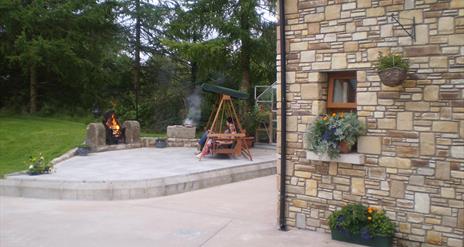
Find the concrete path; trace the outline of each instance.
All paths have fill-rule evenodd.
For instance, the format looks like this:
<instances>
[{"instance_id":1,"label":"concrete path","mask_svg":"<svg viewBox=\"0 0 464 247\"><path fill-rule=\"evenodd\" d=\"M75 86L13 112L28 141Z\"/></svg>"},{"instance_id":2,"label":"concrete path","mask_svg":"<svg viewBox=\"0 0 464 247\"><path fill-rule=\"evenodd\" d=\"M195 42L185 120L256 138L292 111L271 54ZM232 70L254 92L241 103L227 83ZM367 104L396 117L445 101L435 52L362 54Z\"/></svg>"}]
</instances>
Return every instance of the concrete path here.
<instances>
[{"instance_id":1,"label":"concrete path","mask_svg":"<svg viewBox=\"0 0 464 247\"><path fill-rule=\"evenodd\" d=\"M132 246L136 247L151 246L258 246L303 246L326 247L356 246L330 240L330 235L316 232L294 230L283 232L277 230L276 219L276 176L269 176L171 196L148 199L125 201L66 201L5 197L0 197L0 246L9 247L32 246L36 247L111 246Z\"/></svg>"}]
</instances>

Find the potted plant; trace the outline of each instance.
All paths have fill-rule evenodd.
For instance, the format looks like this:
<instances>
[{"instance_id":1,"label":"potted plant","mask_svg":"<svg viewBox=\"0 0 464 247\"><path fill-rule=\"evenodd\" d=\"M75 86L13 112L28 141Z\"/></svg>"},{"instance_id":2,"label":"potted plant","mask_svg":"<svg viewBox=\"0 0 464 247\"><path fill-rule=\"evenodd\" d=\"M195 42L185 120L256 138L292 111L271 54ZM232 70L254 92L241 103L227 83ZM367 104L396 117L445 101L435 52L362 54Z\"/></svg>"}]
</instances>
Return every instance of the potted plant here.
<instances>
[{"instance_id":1,"label":"potted plant","mask_svg":"<svg viewBox=\"0 0 464 247\"><path fill-rule=\"evenodd\" d=\"M326 154L332 159L338 158L340 154L350 152L352 148L357 142L357 138L365 133L365 128L358 119L356 113L333 113L330 115L323 114L319 116L315 120L309 127L309 130L306 136L306 139L309 145L309 150L321 155Z\"/></svg>"},{"instance_id":2,"label":"potted plant","mask_svg":"<svg viewBox=\"0 0 464 247\"><path fill-rule=\"evenodd\" d=\"M167 146L166 138L157 138L155 141L154 147L155 146L157 148L166 148Z\"/></svg>"},{"instance_id":3,"label":"potted plant","mask_svg":"<svg viewBox=\"0 0 464 247\"><path fill-rule=\"evenodd\" d=\"M379 75L379 76L384 85L392 87L397 86L403 83L407 76L407 72L409 68L409 62L400 55L398 54L393 54L383 55L380 51L377 66L376 65Z\"/></svg>"},{"instance_id":4,"label":"potted plant","mask_svg":"<svg viewBox=\"0 0 464 247\"><path fill-rule=\"evenodd\" d=\"M395 229L394 223L386 216L384 211L371 207L367 207L360 204L350 204L336 211L330 215L328 220L332 235L332 239L347 242L369 246L382 247L390 247L392 244L392 240Z\"/></svg>"},{"instance_id":5,"label":"potted plant","mask_svg":"<svg viewBox=\"0 0 464 247\"><path fill-rule=\"evenodd\" d=\"M49 173L51 172L53 167L50 163L46 163L42 154L38 154L40 155L37 157L30 156L28 161L25 162L28 167L27 172L27 174L32 175L37 175Z\"/></svg>"},{"instance_id":6,"label":"potted plant","mask_svg":"<svg viewBox=\"0 0 464 247\"><path fill-rule=\"evenodd\" d=\"M76 151L75 154L78 155L83 156L87 156L91 149L89 145L85 144L82 144L78 146Z\"/></svg>"}]
</instances>

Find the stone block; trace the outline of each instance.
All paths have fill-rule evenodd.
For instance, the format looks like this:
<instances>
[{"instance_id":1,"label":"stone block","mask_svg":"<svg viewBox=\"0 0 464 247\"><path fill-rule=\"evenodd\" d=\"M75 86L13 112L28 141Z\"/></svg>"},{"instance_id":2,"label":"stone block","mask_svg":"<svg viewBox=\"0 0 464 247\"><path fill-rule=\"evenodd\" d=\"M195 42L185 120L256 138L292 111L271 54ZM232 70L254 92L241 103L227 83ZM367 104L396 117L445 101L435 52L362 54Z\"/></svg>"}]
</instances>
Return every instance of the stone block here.
<instances>
[{"instance_id":1,"label":"stone block","mask_svg":"<svg viewBox=\"0 0 464 247\"><path fill-rule=\"evenodd\" d=\"M320 99L322 96L320 92L320 84L316 83L309 83L307 84L302 84L301 87L301 98L306 100L307 99Z\"/></svg>"},{"instance_id":2,"label":"stone block","mask_svg":"<svg viewBox=\"0 0 464 247\"><path fill-rule=\"evenodd\" d=\"M422 23L423 21L423 10L421 9L415 9L413 10L409 10L401 11L399 15L400 20L402 19L403 22L401 23L405 23L402 25L408 24L412 24L412 19L415 18L416 23Z\"/></svg>"},{"instance_id":3,"label":"stone block","mask_svg":"<svg viewBox=\"0 0 464 247\"><path fill-rule=\"evenodd\" d=\"M454 199L456 195L455 193L455 189L453 188L446 188L442 187L441 190L441 196L445 198L449 198Z\"/></svg>"},{"instance_id":4,"label":"stone block","mask_svg":"<svg viewBox=\"0 0 464 247\"><path fill-rule=\"evenodd\" d=\"M297 131L298 127L298 120L297 116L287 116L287 130L290 131Z\"/></svg>"},{"instance_id":5,"label":"stone block","mask_svg":"<svg viewBox=\"0 0 464 247\"><path fill-rule=\"evenodd\" d=\"M314 62L315 60L315 51L302 51L300 54L300 62L304 63L305 62Z\"/></svg>"},{"instance_id":6,"label":"stone block","mask_svg":"<svg viewBox=\"0 0 464 247\"><path fill-rule=\"evenodd\" d=\"M448 238L447 245L449 247L463 247L464 245L464 240L460 239Z\"/></svg>"},{"instance_id":7,"label":"stone block","mask_svg":"<svg viewBox=\"0 0 464 247\"><path fill-rule=\"evenodd\" d=\"M416 192L415 195L414 209L416 212L425 213L429 213L430 211L430 199L429 194Z\"/></svg>"},{"instance_id":8,"label":"stone block","mask_svg":"<svg viewBox=\"0 0 464 247\"><path fill-rule=\"evenodd\" d=\"M413 128L413 113L411 112L399 112L397 118L397 129L400 130L412 130Z\"/></svg>"},{"instance_id":9,"label":"stone block","mask_svg":"<svg viewBox=\"0 0 464 247\"><path fill-rule=\"evenodd\" d=\"M378 128L381 129L396 129L396 124L397 120L395 119L379 119L378 122Z\"/></svg>"},{"instance_id":10,"label":"stone block","mask_svg":"<svg viewBox=\"0 0 464 247\"><path fill-rule=\"evenodd\" d=\"M385 8L383 7L379 7L375 8L370 8L366 10L366 13L367 17L373 17L384 16L385 14Z\"/></svg>"},{"instance_id":11,"label":"stone block","mask_svg":"<svg viewBox=\"0 0 464 247\"><path fill-rule=\"evenodd\" d=\"M384 180L386 177L386 169L382 167L370 167L369 170L369 178L371 179L375 179Z\"/></svg>"},{"instance_id":12,"label":"stone block","mask_svg":"<svg viewBox=\"0 0 464 247\"><path fill-rule=\"evenodd\" d=\"M317 181L315 180L306 180L305 191L305 195L312 196L317 196L318 188Z\"/></svg>"},{"instance_id":13,"label":"stone block","mask_svg":"<svg viewBox=\"0 0 464 247\"><path fill-rule=\"evenodd\" d=\"M434 155L435 153L435 134L433 133L421 133L420 136L420 154L423 155Z\"/></svg>"},{"instance_id":14,"label":"stone block","mask_svg":"<svg viewBox=\"0 0 464 247\"><path fill-rule=\"evenodd\" d=\"M180 125L173 125L167 127L167 137L170 138L184 138L191 139L195 138L195 134L196 128L192 127L188 127Z\"/></svg>"},{"instance_id":15,"label":"stone block","mask_svg":"<svg viewBox=\"0 0 464 247\"><path fill-rule=\"evenodd\" d=\"M368 56L368 61L377 61L379 56L379 53L386 54L388 54L390 50L388 49L390 48L371 48L367 50Z\"/></svg>"},{"instance_id":16,"label":"stone block","mask_svg":"<svg viewBox=\"0 0 464 247\"><path fill-rule=\"evenodd\" d=\"M427 102L412 102L410 101L405 103L405 109L408 111L429 111L430 109L430 104Z\"/></svg>"},{"instance_id":17,"label":"stone block","mask_svg":"<svg viewBox=\"0 0 464 247\"><path fill-rule=\"evenodd\" d=\"M365 193L365 189L364 178L356 178L352 177L351 179L351 183L352 185L351 190L352 194L357 195L364 195Z\"/></svg>"},{"instance_id":18,"label":"stone block","mask_svg":"<svg viewBox=\"0 0 464 247\"><path fill-rule=\"evenodd\" d=\"M307 27L308 34L319 34L320 32L320 24L318 23L309 23Z\"/></svg>"},{"instance_id":19,"label":"stone block","mask_svg":"<svg viewBox=\"0 0 464 247\"><path fill-rule=\"evenodd\" d=\"M433 85L431 86L426 86L424 89L424 100L429 101L437 101L439 98L439 86L435 86Z\"/></svg>"},{"instance_id":20,"label":"stone block","mask_svg":"<svg viewBox=\"0 0 464 247\"><path fill-rule=\"evenodd\" d=\"M450 163L448 162L437 162L436 167L435 177L438 179L446 180L450 179Z\"/></svg>"},{"instance_id":21,"label":"stone block","mask_svg":"<svg viewBox=\"0 0 464 247\"><path fill-rule=\"evenodd\" d=\"M448 58L443 56L438 56L440 57L431 57L430 60L429 66L432 68L447 68L448 66Z\"/></svg>"},{"instance_id":22,"label":"stone block","mask_svg":"<svg viewBox=\"0 0 464 247\"><path fill-rule=\"evenodd\" d=\"M404 182L395 180L392 180L391 182L390 191L390 195L395 198L404 198L405 194L405 186Z\"/></svg>"},{"instance_id":23,"label":"stone block","mask_svg":"<svg viewBox=\"0 0 464 247\"><path fill-rule=\"evenodd\" d=\"M358 93L357 94L357 104L360 105L377 105L377 93L373 92L360 92Z\"/></svg>"},{"instance_id":24,"label":"stone block","mask_svg":"<svg viewBox=\"0 0 464 247\"><path fill-rule=\"evenodd\" d=\"M464 146L452 146L450 152L451 150L451 157L456 158L464 159Z\"/></svg>"},{"instance_id":25,"label":"stone block","mask_svg":"<svg viewBox=\"0 0 464 247\"><path fill-rule=\"evenodd\" d=\"M86 139L85 143L91 147L91 149L95 149L96 147L101 146L106 144L106 131L105 126L101 123L91 123L87 126L86 131Z\"/></svg>"},{"instance_id":26,"label":"stone block","mask_svg":"<svg viewBox=\"0 0 464 247\"><path fill-rule=\"evenodd\" d=\"M308 43L306 42L293 42L291 43L290 44L290 51L303 51L308 50Z\"/></svg>"},{"instance_id":27,"label":"stone block","mask_svg":"<svg viewBox=\"0 0 464 247\"><path fill-rule=\"evenodd\" d=\"M358 153L375 154L380 154L382 145L381 141L381 137L367 136L362 136L358 138Z\"/></svg>"},{"instance_id":28,"label":"stone block","mask_svg":"<svg viewBox=\"0 0 464 247\"><path fill-rule=\"evenodd\" d=\"M422 24L424 25L417 25L416 28L416 40L414 43L417 45L423 44L422 45L430 43L429 42L429 35L430 37L428 26L427 24Z\"/></svg>"},{"instance_id":29,"label":"stone block","mask_svg":"<svg viewBox=\"0 0 464 247\"><path fill-rule=\"evenodd\" d=\"M343 53L332 54L332 69L343 69L347 67L347 60L346 55L347 54Z\"/></svg>"},{"instance_id":30,"label":"stone block","mask_svg":"<svg viewBox=\"0 0 464 247\"><path fill-rule=\"evenodd\" d=\"M404 47L405 56L410 57L419 57L433 55L439 55L440 53L440 47L437 45L428 45L424 46Z\"/></svg>"},{"instance_id":31,"label":"stone block","mask_svg":"<svg viewBox=\"0 0 464 247\"><path fill-rule=\"evenodd\" d=\"M358 8L366 8L371 7L372 1L370 0L357 0L357 4Z\"/></svg>"},{"instance_id":32,"label":"stone block","mask_svg":"<svg viewBox=\"0 0 464 247\"><path fill-rule=\"evenodd\" d=\"M323 21L325 16L324 13L317 13L315 14L309 14L305 15L304 20L305 22L309 22L320 23L318 22Z\"/></svg>"},{"instance_id":33,"label":"stone block","mask_svg":"<svg viewBox=\"0 0 464 247\"><path fill-rule=\"evenodd\" d=\"M397 168L402 169L407 169L411 168L411 159L392 157L381 157L379 160L379 165L385 167Z\"/></svg>"},{"instance_id":34,"label":"stone block","mask_svg":"<svg viewBox=\"0 0 464 247\"><path fill-rule=\"evenodd\" d=\"M441 34L450 34L454 32L454 17L440 17L438 20L438 32Z\"/></svg>"},{"instance_id":35,"label":"stone block","mask_svg":"<svg viewBox=\"0 0 464 247\"><path fill-rule=\"evenodd\" d=\"M448 41L449 39L449 45L464 45L464 34L453 34L455 35L450 35Z\"/></svg>"},{"instance_id":36,"label":"stone block","mask_svg":"<svg viewBox=\"0 0 464 247\"><path fill-rule=\"evenodd\" d=\"M380 33L381 37L389 37L393 36L393 25L391 24L385 24L380 26Z\"/></svg>"},{"instance_id":37,"label":"stone block","mask_svg":"<svg viewBox=\"0 0 464 247\"><path fill-rule=\"evenodd\" d=\"M399 223L399 228L400 232L405 233L410 233L411 231L411 225L407 223Z\"/></svg>"},{"instance_id":38,"label":"stone block","mask_svg":"<svg viewBox=\"0 0 464 247\"><path fill-rule=\"evenodd\" d=\"M360 40L367 39L367 32L357 32L353 34L352 35L352 39L355 40Z\"/></svg>"},{"instance_id":39,"label":"stone block","mask_svg":"<svg viewBox=\"0 0 464 247\"><path fill-rule=\"evenodd\" d=\"M458 124L457 122L447 121L434 121L432 124L432 130L435 132L442 132L453 133L457 133L458 131Z\"/></svg>"},{"instance_id":40,"label":"stone block","mask_svg":"<svg viewBox=\"0 0 464 247\"><path fill-rule=\"evenodd\" d=\"M311 112L313 115L317 115L321 114L326 113L326 102L324 101L313 101L312 104Z\"/></svg>"},{"instance_id":41,"label":"stone block","mask_svg":"<svg viewBox=\"0 0 464 247\"><path fill-rule=\"evenodd\" d=\"M288 0L286 1L285 2L285 13L288 14L297 13L298 11L298 0Z\"/></svg>"},{"instance_id":42,"label":"stone block","mask_svg":"<svg viewBox=\"0 0 464 247\"><path fill-rule=\"evenodd\" d=\"M340 18L341 5L337 5L339 4L335 5L330 5L326 6L325 11L325 19L328 20L334 20Z\"/></svg>"},{"instance_id":43,"label":"stone block","mask_svg":"<svg viewBox=\"0 0 464 247\"><path fill-rule=\"evenodd\" d=\"M451 216L451 208L447 207L433 206L431 206L431 213L433 214L442 215Z\"/></svg>"},{"instance_id":44,"label":"stone block","mask_svg":"<svg viewBox=\"0 0 464 247\"><path fill-rule=\"evenodd\" d=\"M297 213L296 216L296 227L299 228L304 229L306 226L306 218L305 214L299 213Z\"/></svg>"},{"instance_id":45,"label":"stone block","mask_svg":"<svg viewBox=\"0 0 464 247\"><path fill-rule=\"evenodd\" d=\"M345 42L344 45L344 51L347 52L351 52L358 51L358 43L356 42Z\"/></svg>"},{"instance_id":46,"label":"stone block","mask_svg":"<svg viewBox=\"0 0 464 247\"><path fill-rule=\"evenodd\" d=\"M461 0L451 0L450 4L450 8L464 8L464 2Z\"/></svg>"},{"instance_id":47,"label":"stone block","mask_svg":"<svg viewBox=\"0 0 464 247\"><path fill-rule=\"evenodd\" d=\"M464 230L464 209L459 209L458 216L457 225L459 228L463 228Z\"/></svg>"},{"instance_id":48,"label":"stone block","mask_svg":"<svg viewBox=\"0 0 464 247\"><path fill-rule=\"evenodd\" d=\"M141 142L140 135L140 125L138 121L136 121L128 120L123 123L123 126L125 126L125 139L127 144L135 143L139 143ZM195 137L194 135L193 138Z\"/></svg>"},{"instance_id":49,"label":"stone block","mask_svg":"<svg viewBox=\"0 0 464 247\"><path fill-rule=\"evenodd\" d=\"M461 139L464 139L464 121L460 121L460 135Z\"/></svg>"},{"instance_id":50,"label":"stone block","mask_svg":"<svg viewBox=\"0 0 464 247\"><path fill-rule=\"evenodd\" d=\"M425 180L424 176L423 176L414 175L409 177L409 184L416 185L424 185Z\"/></svg>"},{"instance_id":51,"label":"stone block","mask_svg":"<svg viewBox=\"0 0 464 247\"><path fill-rule=\"evenodd\" d=\"M442 243L442 234L439 232L428 230L426 236L426 242L430 244L437 245L441 245Z\"/></svg>"}]
</instances>

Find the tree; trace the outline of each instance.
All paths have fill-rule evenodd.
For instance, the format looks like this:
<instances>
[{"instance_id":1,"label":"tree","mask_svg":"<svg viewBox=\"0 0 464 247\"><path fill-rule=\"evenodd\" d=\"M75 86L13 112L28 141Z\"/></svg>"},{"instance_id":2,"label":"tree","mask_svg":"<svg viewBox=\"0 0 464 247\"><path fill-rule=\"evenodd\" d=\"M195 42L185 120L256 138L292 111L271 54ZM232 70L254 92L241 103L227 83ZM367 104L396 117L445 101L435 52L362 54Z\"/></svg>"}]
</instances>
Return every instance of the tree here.
<instances>
[{"instance_id":1,"label":"tree","mask_svg":"<svg viewBox=\"0 0 464 247\"><path fill-rule=\"evenodd\" d=\"M114 6L111 2L99 2L88 0L58 0L54 1L38 0L13 0L2 2L1 7L0 23L3 23L1 49L2 55L6 56L11 66L20 66L25 77L29 78L29 88L30 96L29 104L31 113L37 112L39 105L39 78L52 79L62 84L81 82L88 83L93 82L91 76L97 74L102 61L111 47L114 34L117 30L114 24L115 15L112 10Z\"/></svg>"}]
</instances>

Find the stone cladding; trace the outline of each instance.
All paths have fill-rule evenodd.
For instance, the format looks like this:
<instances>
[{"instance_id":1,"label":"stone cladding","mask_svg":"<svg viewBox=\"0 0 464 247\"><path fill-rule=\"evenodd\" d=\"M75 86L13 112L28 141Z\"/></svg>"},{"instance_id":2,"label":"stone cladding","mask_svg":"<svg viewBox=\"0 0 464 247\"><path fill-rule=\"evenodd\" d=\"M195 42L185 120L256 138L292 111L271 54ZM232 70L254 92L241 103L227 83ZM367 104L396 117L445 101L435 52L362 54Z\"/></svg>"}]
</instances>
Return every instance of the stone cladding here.
<instances>
[{"instance_id":1,"label":"stone cladding","mask_svg":"<svg viewBox=\"0 0 464 247\"><path fill-rule=\"evenodd\" d=\"M400 246L445 246L462 247L464 242L464 0L285 0L286 14L287 70L287 178L286 213L288 226L310 230L330 232L326 219L335 210L349 203L361 203L383 209L396 224L395 245ZM368 133L358 141L358 153L365 155L365 163L360 165L312 160L307 160L304 134L308 125L317 115L325 111L327 95L327 74L336 71L356 71L357 81L357 110L359 117L367 126ZM383 86L374 67L379 52L401 53L409 60L411 66L407 81L400 87ZM401 23L410 30L413 16L416 21L416 41L412 40L400 26L388 17L392 14L399 16ZM280 74L280 55L278 51L277 63Z\"/></svg>"}]
</instances>

